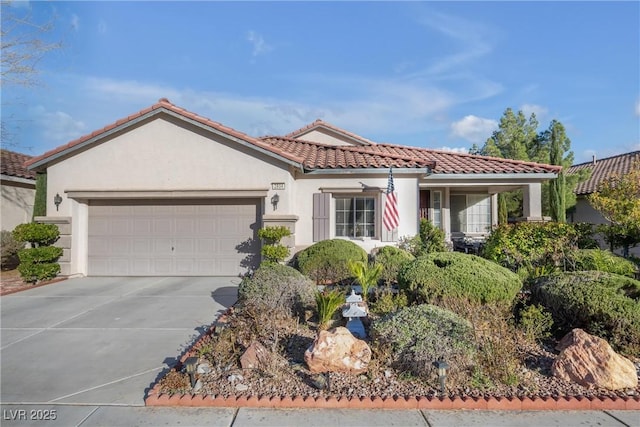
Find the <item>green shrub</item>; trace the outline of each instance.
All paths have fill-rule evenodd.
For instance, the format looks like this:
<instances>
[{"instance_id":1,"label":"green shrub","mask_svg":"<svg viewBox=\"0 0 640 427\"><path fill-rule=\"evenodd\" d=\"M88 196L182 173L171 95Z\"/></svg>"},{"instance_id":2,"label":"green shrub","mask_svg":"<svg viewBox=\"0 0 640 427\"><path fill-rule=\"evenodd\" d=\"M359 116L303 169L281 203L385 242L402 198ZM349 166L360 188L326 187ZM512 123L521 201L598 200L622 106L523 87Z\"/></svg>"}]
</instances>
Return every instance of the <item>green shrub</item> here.
<instances>
[{"instance_id":1,"label":"green shrub","mask_svg":"<svg viewBox=\"0 0 640 427\"><path fill-rule=\"evenodd\" d=\"M640 281L610 273L586 271L582 272L559 273L539 279L532 288L532 296L535 301L540 303L551 312L555 324L561 333L565 333L574 328L580 328L606 339L616 350L640 357Z\"/></svg>"},{"instance_id":2,"label":"green shrub","mask_svg":"<svg viewBox=\"0 0 640 427\"><path fill-rule=\"evenodd\" d=\"M533 268L541 266L557 267L563 264L566 252L577 247L578 234L572 224L550 222L544 223L533 223L524 222L511 225L502 225L492 231L486 241L483 249L482 256L503 266L515 272L522 268Z\"/></svg>"},{"instance_id":3,"label":"green shrub","mask_svg":"<svg viewBox=\"0 0 640 427\"><path fill-rule=\"evenodd\" d=\"M239 304L254 306L271 313L275 316L303 315L305 309L313 303L316 287L314 283L296 270L290 267L278 264L263 264L252 275L243 278L238 289Z\"/></svg>"},{"instance_id":4,"label":"green shrub","mask_svg":"<svg viewBox=\"0 0 640 427\"><path fill-rule=\"evenodd\" d=\"M33 246L44 246L53 244L59 237L59 228L54 224L30 223L24 223L26 224L21 224L15 227L13 231L13 236L17 241L28 242Z\"/></svg>"},{"instance_id":5,"label":"green shrub","mask_svg":"<svg viewBox=\"0 0 640 427\"><path fill-rule=\"evenodd\" d=\"M43 246L39 247L23 249L18 252L18 256L21 264L27 263L36 264L49 263L54 261L58 259L63 253L63 249L58 247L50 246Z\"/></svg>"},{"instance_id":6,"label":"green shrub","mask_svg":"<svg viewBox=\"0 0 640 427\"><path fill-rule=\"evenodd\" d=\"M396 311L407 306L408 304L408 300L406 294L402 292L395 293L388 289L386 289L376 294L374 300L369 304L371 312L381 315L385 315Z\"/></svg>"},{"instance_id":7,"label":"green shrub","mask_svg":"<svg viewBox=\"0 0 640 427\"><path fill-rule=\"evenodd\" d=\"M24 248L25 244L23 241L19 241L15 239L10 231L2 230L0 235L1 257L1 266L3 269L8 268L14 268L19 264L18 255L18 251Z\"/></svg>"},{"instance_id":8,"label":"green shrub","mask_svg":"<svg viewBox=\"0 0 640 427\"><path fill-rule=\"evenodd\" d=\"M529 305L520 311L518 325L528 339L532 341L542 340L549 337L551 329L553 325L553 317L545 308L539 305Z\"/></svg>"},{"instance_id":9,"label":"green shrub","mask_svg":"<svg viewBox=\"0 0 640 427\"><path fill-rule=\"evenodd\" d=\"M318 329L326 329L338 309L345 304L345 295L341 290L336 288L337 289L325 289L322 291L316 293L315 297L318 316Z\"/></svg>"},{"instance_id":10,"label":"green shrub","mask_svg":"<svg viewBox=\"0 0 640 427\"><path fill-rule=\"evenodd\" d=\"M596 239L593 237L595 233L595 226L590 223L580 222L582 223L573 223L571 224L574 228L577 234L576 241L577 247L580 249L599 249L600 247Z\"/></svg>"},{"instance_id":11,"label":"green shrub","mask_svg":"<svg viewBox=\"0 0 640 427\"><path fill-rule=\"evenodd\" d=\"M35 283L42 280L47 280L55 278L60 271L60 265L57 263L42 263L38 264L26 263L22 263L17 268L23 280L28 283Z\"/></svg>"},{"instance_id":12,"label":"green shrub","mask_svg":"<svg viewBox=\"0 0 640 427\"><path fill-rule=\"evenodd\" d=\"M261 250L262 255L266 262L277 263L282 262L291 255L289 248L281 244L280 242L282 238L290 236L291 232L289 228L285 226L268 226L258 230L258 235L263 241L263 246Z\"/></svg>"},{"instance_id":13,"label":"green shrub","mask_svg":"<svg viewBox=\"0 0 640 427\"><path fill-rule=\"evenodd\" d=\"M416 257L421 256L425 254L437 252L444 252L446 249L444 232L440 229L432 224L432 222L426 219L422 218L420 222L418 235L411 237L405 237L400 240L399 246L400 248L409 252Z\"/></svg>"},{"instance_id":14,"label":"green shrub","mask_svg":"<svg viewBox=\"0 0 640 427\"><path fill-rule=\"evenodd\" d=\"M382 270L382 266L378 264L370 264L365 262L349 260L348 265L351 274L355 279L355 281L362 287L362 297L363 301L367 301L369 293L371 288L377 286Z\"/></svg>"},{"instance_id":15,"label":"green shrub","mask_svg":"<svg viewBox=\"0 0 640 427\"><path fill-rule=\"evenodd\" d=\"M431 305L424 304L404 308L390 315L372 322L370 330L373 343L378 352L387 353L396 369L408 372L426 378L433 378L432 362L441 358L447 361L451 368L450 375L455 377L472 365L475 353L473 342L473 330L469 322L450 311Z\"/></svg>"},{"instance_id":16,"label":"green shrub","mask_svg":"<svg viewBox=\"0 0 640 427\"><path fill-rule=\"evenodd\" d=\"M496 264L474 255L470 255L457 252L443 252L426 255L418 258L405 266L398 275L400 288L405 291L415 300L419 302L431 302L436 299L448 297L463 298L481 303L498 302L508 305L512 303L517 293L522 288L522 282L516 274Z\"/></svg>"},{"instance_id":17,"label":"green shrub","mask_svg":"<svg viewBox=\"0 0 640 427\"><path fill-rule=\"evenodd\" d=\"M630 277L634 277L636 270L636 265L632 262L622 257L616 255L609 251L597 249L581 249L570 252L567 257L567 270L572 271L600 271L618 274Z\"/></svg>"},{"instance_id":18,"label":"green shrub","mask_svg":"<svg viewBox=\"0 0 640 427\"><path fill-rule=\"evenodd\" d=\"M333 239L318 242L307 248L297 254L297 264L300 271L307 276L313 279L318 283L335 283L347 279L351 277L348 265L349 260L355 261L368 262L368 257L366 251L353 242L342 239Z\"/></svg>"},{"instance_id":19,"label":"green shrub","mask_svg":"<svg viewBox=\"0 0 640 427\"><path fill-rule=\"evenodd\" d=\"M381 279L387 284L391 284L396 283L399 270L406 264L416 258L410 252L393 246L383 246L377 250L374 256L374 262L382 266Z\"/></svg>"}]
</instances>

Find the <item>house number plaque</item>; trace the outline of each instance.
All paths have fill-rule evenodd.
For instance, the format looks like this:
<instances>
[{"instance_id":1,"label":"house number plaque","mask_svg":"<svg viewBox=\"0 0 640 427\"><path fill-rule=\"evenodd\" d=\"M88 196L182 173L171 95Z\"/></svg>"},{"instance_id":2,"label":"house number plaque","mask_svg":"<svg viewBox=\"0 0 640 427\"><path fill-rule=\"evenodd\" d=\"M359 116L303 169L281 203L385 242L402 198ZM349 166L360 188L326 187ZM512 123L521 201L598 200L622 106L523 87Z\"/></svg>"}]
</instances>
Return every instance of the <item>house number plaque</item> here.
<instances>
[{"instance_id":1,"label":"house number plaque","mask_svg":"<svg viewBox=\"0 0 640 427\"><path fill-rule=\"evenodd\" d=\"M285 190L285 183L272 183L271 186L272 186L272 190Z\"/></svg>"}]
</instances>

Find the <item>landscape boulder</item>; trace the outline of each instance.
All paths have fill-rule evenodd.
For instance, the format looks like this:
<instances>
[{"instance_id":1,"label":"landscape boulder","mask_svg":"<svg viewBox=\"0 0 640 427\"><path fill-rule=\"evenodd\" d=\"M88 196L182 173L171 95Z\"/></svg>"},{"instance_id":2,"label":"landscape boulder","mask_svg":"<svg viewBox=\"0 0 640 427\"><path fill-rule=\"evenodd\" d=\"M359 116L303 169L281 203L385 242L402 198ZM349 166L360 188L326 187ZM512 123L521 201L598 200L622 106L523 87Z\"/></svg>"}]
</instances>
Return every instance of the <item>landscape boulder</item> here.
<instances>
[{"instance_id":1,"label":"landscape boulder","mask_svg":"<svg viewBox=\"0 0 640 427\"><path fill-rule=\"evenodd\" d=\"M338 327L327 331L320 331L313 343L305 352L304 358L311 373L332 372L361 373L366 371L371 358L371 351L367 343L354 337L349 330L343 327Z\"/></svg>"},{"instance_id":2,"label":"landscape boulder","mask_svg":"<svg viewBox=\"0 0 640 427\"><path fill-rule=\"evenodd\" d=\"M253 341L242 355L240 358L240 362L242 369L264 369L268 365L270 358L270 354L268 350L259 342Z\"/></svg>"},{"instance_id":3,"label":"landscape boulder","mask_svg":"<svg viewBox=\"0 0 640 427\"><path fill-rule=\"evenodd\" d=\"M638 387L638 378L634 364L628 359L616 353L611 347L606 340L589 334L581 329L574 329L561 340L557 347L561 352L554 362L552 368L552 372L554 376L563 380L576 383L589 388L594 387L614 390Z\"/></svg>"}]
</instances>

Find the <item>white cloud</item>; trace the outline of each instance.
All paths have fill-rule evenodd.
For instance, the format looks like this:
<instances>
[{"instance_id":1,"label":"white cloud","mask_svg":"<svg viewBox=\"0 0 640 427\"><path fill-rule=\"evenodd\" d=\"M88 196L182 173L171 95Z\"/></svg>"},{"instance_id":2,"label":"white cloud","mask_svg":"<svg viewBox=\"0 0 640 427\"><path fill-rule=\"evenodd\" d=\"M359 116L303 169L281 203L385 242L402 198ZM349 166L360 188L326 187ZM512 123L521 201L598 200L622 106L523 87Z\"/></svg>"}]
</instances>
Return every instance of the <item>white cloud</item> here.
<instances>
[{"instance_id":1,"label":"white cloud","mask_svg":"<svg viewBox=\"0 0 640 427\"><path fill-rule=\"evenodd\" d=\"M267 44L264 39L261 35L252 30L247 33L247 39L253 47L252 56L256 57L256 56L270 52L274 48Z\"/></svg>"},{"instance_id":2,"label":"white cloud","mask_svg":"<svg viewBox=\"0 0 640 427\"><path fill-rule=\"evenodd\" d=\"M87 131L87 127L83 121L75 119L68 113L61 111L49 111L44 107L40 105L31 109L31 112L42 129L42 136L48 140L54 141L58 143L70 141L80 136Z\"/></svg>"},{"instance_id":3,"label":"white cloud","mask_svg":"<svg viewBox=\"0 0 640 427\"><path fill-rule=\"evenodd\" d=\"M469 151L468 148L464 147L453 147L443 146L436 149L438 150L447 151L457 153L468 154Z\"/></svg>"},{"instance_id":4,"label":"white cloud","mask_svg":"<svg viewBox=\"0 0 640 427\"><path fill-rule=\"evenodd\" d=\"M74 13L71 17L71 26L74 31L78 31L80 26L79 20L79 16L75 14Z\"/></svg>"},{"instance_id":5,"label":"white cloud","mask_svg":"<svg viewBox=\"0 0 640 427\"><path fill-rule=\"evenodd\" d=\"M545 117L548 112L547 108L539 105L533 104L523 104L519 109L524 113L525 117L529 118L532 113L535 114L537 119L540 120Z\"/></svg>"},{"instance_id":6,"label":"white cloud","mask_svg":"<svg viewBox=\"0 0 640 427\"><path fill-rule=\"evenodd\" d=\"M640 100L639 98L636 102L635 109L635 114L638 116L640 116Z\"/></svg>"},{"instance_id":7,"label":"white cloud","mask_svg":"<svg viewBox=\"0 0 640 427\"><path fill-rule=\"evenodd\" d=\"M461 120L451 123L451 135L462 138L473 143L481 143L491 136L491 133L498 128L498 123L496 120L483 118L472 115L468 115L461 119Z\"/></svg>"}]
</instances>

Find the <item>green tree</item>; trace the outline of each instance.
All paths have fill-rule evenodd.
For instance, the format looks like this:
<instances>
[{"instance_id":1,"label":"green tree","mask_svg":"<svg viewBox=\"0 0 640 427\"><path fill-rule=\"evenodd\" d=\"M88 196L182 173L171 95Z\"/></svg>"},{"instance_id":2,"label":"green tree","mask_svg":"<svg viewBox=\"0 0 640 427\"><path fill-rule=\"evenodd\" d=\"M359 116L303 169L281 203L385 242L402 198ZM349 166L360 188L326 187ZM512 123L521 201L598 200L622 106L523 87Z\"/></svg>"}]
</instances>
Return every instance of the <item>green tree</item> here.
<instances>
[{"instance_id":1,"label":"green tree","mask_svg":"<svg viewBox=\"0 0 640 427\"><path fill-rule=\"evenodd\" d=\"M500 120L499 127L486 142L481 149L474 148L478 154L509 159L528 161L531 160L531 153L539 144L537 131L538 121L534 113L528 119L522 111L515 113L511 108L507 108ZM499 218L518 217L522 216L522 191L518 190L499 194Z\"/></svg>"},{"instance_id":2,"label":"green tree","mask_svg":"<svg viewBox=\"0 0 640 427\"><path fill-rule=\"evenodd\" d=\"M629 257L629 248L637 245L640 241L640 160L635 160L628 174L614 174L601 182L596 192L591 194L588 198L590 204L604 216L610 223L600 227L612 247L623 247L623 257Z\"/></svg>"},{"instance_id":3,"label":"green tree","mask_svg":"<svg viewBox=\"0 0 640 427\"><path fill-rule=\"evenodd\" d=\"M550 182L549 187L549 206L552 219L558 222L566 222L565 191L566 184L564 171L562 170L558 173L558 177ZM550 142L549 154L550 156L550 164L554 165L563 166L563 154L570 145L570 142L566 135L564 127L560 122L553 120L549 128Z\"/></svg>"}]
</instances>

